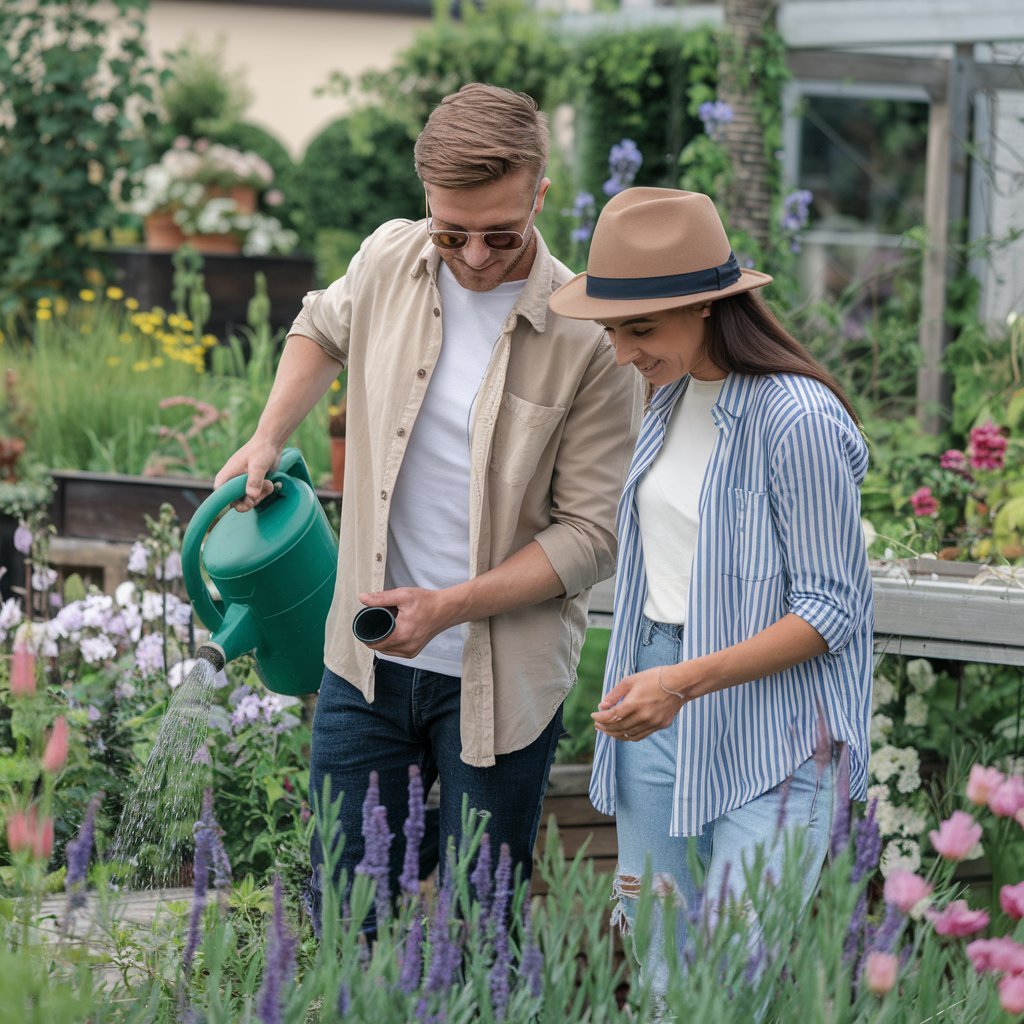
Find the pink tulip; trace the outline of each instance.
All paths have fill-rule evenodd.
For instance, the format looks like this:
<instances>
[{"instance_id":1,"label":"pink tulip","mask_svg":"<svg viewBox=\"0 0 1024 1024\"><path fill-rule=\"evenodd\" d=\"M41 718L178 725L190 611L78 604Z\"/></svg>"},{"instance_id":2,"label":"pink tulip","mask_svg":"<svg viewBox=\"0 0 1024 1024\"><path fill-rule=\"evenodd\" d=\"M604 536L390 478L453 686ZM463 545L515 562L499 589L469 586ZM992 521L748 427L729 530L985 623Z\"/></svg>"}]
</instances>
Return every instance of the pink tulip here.
<instances>
[{"instance_id":1,"label":"pink tulip","mask_svg":"<svg viewBox=\"0 0 1024 1024\"><path fill-rule=\"evenodd\" d=\"M990 793L988 804L993 813L1001 817L1014 817L1024 806L1024 778L1017 776L1011 776Z\"/></svg>"},{"instance_id":2,"label":"pink tulip","mask_svg":"<svg viewBox=\"0 0 1024 1024\"><path fill-rule=\"evenodd\" d=\"M1000 1004L1004 1010L1011 1014L1018 1015L1024 1013L1024 975L1017 974L1004 976L999 982L998 987Z\"/></svg>"},{"instance_id":3,"label":"pink tulip","mask_svg":"<svg viewBox=\"0 0 1024 1024\"><path fill-rule=\"evenodd\" d=\"M1024 916L1024 881L1012 886L1004 885L1000 891L1000 904L1004 912L1015 920L1021 920Z\"/></svg>"},{"instance_id":4,"label":"pink tulip","mask_svg":"<svg viewBox=\"0 0 1024 1024\"><path fill-rule=\"evenodd\" d=\"M976 972L990 972L1002 974L1017 974L1024 973L1024 945L1004 936L991 939L981 939L975 940L967 945L965 950Z\"/></svg>"},{"instance_id":5,"label":"pink tulip","mask_svg":"<svg viewBox=\"0 0 1024 1024\"><path fill-rule=\"evenodd\" d=\"M47 817L40 820L35 828L32 840L32 852L34 857L40 860L48 861L52 852L54 841L54 823L52 817ZM36 816L32 813L33 822Z\"/></svg>"},{"instance_id":6,"label":"pink tulip","mask_svg":"<svg viewBox=\"0 0 1024 1024\"><path fill-rule=\"evenodd\" d=\"M13 696L30 696L36 692L36 681L35 658L31 651L23 645L15 646L12 658L10 681L11 692Z\"/></svg>"},{"instance_id":7,"label":"pink tulip","mask_svg":"<svg viewBox=\"0 0 1024 1024\"><path fill-rule=\"evenodd\" d=\"M929 837L937 852L947 860L962 861L980 840L982 835L982 829L968 813L956 810L948 819L940 823L938 831L933 830L929 832Z\"/></svg>"},{"instance_id":8,"label":"pink tulip","mask_svg":"<svg viewBox=\"0 0 1024 1024\"><path fill-rule=\"evenodd\" d=\"M937 933L941 935L959 937L970 935L986 927L989 922L989 914L983 910L970 910L965 900L952 901L942 912L932 912L928 915Z\"/></svg>"},{"instance_id":9,"label":"pink tulip","mask_svg":"<svg viewBox=\"0 0 1024 1024\"><path fill-rule=\"evenodd\" d=\"M868 952L865 967L865 978L868 989L876 995L886 995L895 985L899 968L899 958L893 954L876 951Z\"/></svg>"},{"instance_id":10,"label":"pink tulip","mask_svg":"<svg viewBox=\"0 0 1024 1024\"><path fill-rule=\"evenodd\" d=\"M43 771L53 774L59 773L67 761L69 745L69 729L66 719L62 716L56 719L45 747L42 762Z\"/></svg>"},{"instance_id":11,"label":"pink tulip","mask_svg":"<svg viewBox=\"0 0 1024 1024\"><path fill-rule=\"evenodd\" d=\"M16 853L31 846L31 837L29 829L27 815L21 811L10 812L7 819L6 830L8 847L11 853Z\"/></svg>"},{"instance_id":12,"label":"pink tulip","mask_svg":"<svg viewBox=\"0 0 1024 1024\"><path fill-rule=\"evenodd\" d=\"M991 793L995 790L1005 781L1005 776L995 768L976 764L971 767L966 793L969 800L977 806L987 806Z\"/></svg>"},{"instance_id":13,"label":"pink tulip","mask_svg":"<svg viewBox=\"0 0 1024 1024\"><path fill-rule=\"evenodd\" d=\"M932 892L932 886L916 874L906 871L894 871L885 881L883 894L886 902L895 906L904 913L908 913Z\"/></svg>"}]
</instances>

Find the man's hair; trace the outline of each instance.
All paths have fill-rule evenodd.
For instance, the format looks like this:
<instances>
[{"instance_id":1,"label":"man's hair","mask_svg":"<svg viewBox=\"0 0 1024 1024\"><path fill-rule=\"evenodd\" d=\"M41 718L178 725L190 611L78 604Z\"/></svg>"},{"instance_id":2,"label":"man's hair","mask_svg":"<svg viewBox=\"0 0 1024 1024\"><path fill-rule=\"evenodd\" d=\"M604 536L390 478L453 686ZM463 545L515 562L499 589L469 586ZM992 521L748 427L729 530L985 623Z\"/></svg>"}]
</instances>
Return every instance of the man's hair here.
<instances>
[{"instance_id":1,"label":"man's hair","mask_svg":"<svg viewBox=\"0 0 1024 1024\"><path fill-rule=\"evenodd\" d=\"M414 151L416 171L422 182L446 188L468 188L487 184L525 167L534 170L538 181L546 165L549 148L549 129L547 119L529 95L481 83L470 83L444 98L431 114L416 142Z\"/></svg>"}]
</instances>

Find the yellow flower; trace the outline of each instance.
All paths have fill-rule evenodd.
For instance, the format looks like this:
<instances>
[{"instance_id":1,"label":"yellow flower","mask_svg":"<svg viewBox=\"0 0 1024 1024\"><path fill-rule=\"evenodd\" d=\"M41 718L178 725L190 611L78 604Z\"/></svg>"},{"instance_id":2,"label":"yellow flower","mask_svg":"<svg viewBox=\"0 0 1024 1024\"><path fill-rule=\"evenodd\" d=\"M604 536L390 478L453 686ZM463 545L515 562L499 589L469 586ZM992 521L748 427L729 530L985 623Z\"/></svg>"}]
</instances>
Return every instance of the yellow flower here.
<instances>
[{"instance_id":1,"label":"yellow flower","mask_svg":"<svg viewBox=\"0 0 1024 1024\"><path fill-rule=\"evenodd\" d=\"M133 340L132 334L126 332L122 332L118 337L119 342L123 344L131 344Z\"/></svg>"},{"instance_id":2,"label":"yellow flower","mask_svg":"<svg viewBox=\"0 0 1024 1024\"><path fill-rule=\"evenodd\" d=\"M106 289L106 297L114 301L118 301L124 297L124 291L120 288L115 286L111 286Z\"/></svg>"},{"instance_id":3,"label":"yellow flower","mask_svg":"<svg viewBox=\"0 0 1024 1024\"><path fill-rule=\"evenodd\" d=\"M336 405L329 405L327 410L329 417L334 417L338 415L340 411L340 406Z\"/></svg>"},{"instance_id":4,"label":"yellow flower","mask_svg":"<svg viewBox=\"0 0 1024 1024\"><path fill-rule=\"evenodd\" d=\"M159 368L164 365L164 361L161 357L157 356L151 360L151 366L154 368Z\"/></svg>"},{"instance_id":5,"label":"yellow flower","mask_svg":"<svg viewBox=\"0 0 1024 1024\"><path fill-rule=\"evenodd\" d=\"M152 323L145 323L139 324L139 329L143 334L150 335L154 334L155 328Z\"/></svg>"},{"instance_id":6,"label":"yellow flower","mask_svg":"<svg viewBox=\"0 0 1024 1024\"><path fill-rule=\"evenodd\" d=\"M37 300L37 307L40 309L48 309L52 307L52 302L50 298L46 297L43 297Z\"/></svg>"},{"instance_id":7,"label":"yellow flower","mask_svg":"<svg viewBox=\"0 0 1024 1024\"><path fill-rule=\"evenodd\" d=\"M57 314L61 315L67 312L68 308L68 303L66 299L60 296L58 296L55 302L54 307Z\"/></svg>"},{"instance_id":8,"label":"yellow flower","mask_svg":"<svg viewBox=\"0 0 1024 1024\"><path fill-rule=\"evenodd\" d=\"M106 359L106 365L109 367L115 367L120 365L121 361L120 357L116 356L108 356Z\"/></svg>"},{"instance_id":9,"label":"yellow flower","mask_svg":"<svg viewBox=\"0 0 1024 1024\"><path fill-rule=\"evenodd\" d=\"M47 321L52 318L52 314L51 310L45 308L41 308L36 310L36 319L42 321Z\"/></svg>"},{"instance_id":10,"label":"yellow flower","mask_svg":"<svg viewBox=\"0 0 1024 1024\"><path fill-rule=\"evenodd\" d=\"M330 386L330 391L337 392L341 390L341 384L339 380L335 379Z\"/></svg>"},{"instance_id":11,"label":"yellow flower","mask_svg":"<svg viewBox=\"0 0 1024 1024\"><path fill-rule=\"evenodd\" d=\"M179 325L182 330L187 331L191 331L193 327L193 324L191 320L183 317L180 321Z\"/></svg>"},{"instance_id":12,"label":"yellow flower","mask_svg":"<svg viewBox=\"0 0 1024 1024\"><path fill-rule=\"evenodd\" d=\"M79 291L79 298L85 302L92 302L95 300L96 296L95 292L90 289L83 289Z\"/></svg>"},{"instance_id":13,"label":"yellow flower","mask_svg":"<svg viewBox=\"0 0 1024 1024\"><path fill-rule=\"evenodd\" d=\"M176 313L172 313L167 317L167 321L168 325L172 327L176 327L180 326L182 318Z\"/></svg>"},{"instance_id":14,"label":"yellow flower","mask_svg":"<svg viewBox=\"0 0 1024 1024\"><path fill-rule=\"evenodd\" d=\"M133 311L139 309L139 304L137 299L130 297L125 299L124 304L126 308Z\"/></svg>"},{"instance_id":15,"label":"yellow flower","mask_svg":"<svg viewBox=\"0 0 1024 1024\"><path fill-rule=\"evenodd\" d=\"M132 368L134 372L144 372L149 370L150 366L149 362L145 360L140 360L133 363Z\"/></svg>"},{"instance_id":16,"label":"yellow flower","mask_svg":"<svg viewBox=\"0 0 1024 1024\"><path fill-rule=\"evenodd\" d=\"M213 348L217 343L217 337L211 334L206 334L202 336L201 343L204 348Z\"/></svg>"}]
</instances>

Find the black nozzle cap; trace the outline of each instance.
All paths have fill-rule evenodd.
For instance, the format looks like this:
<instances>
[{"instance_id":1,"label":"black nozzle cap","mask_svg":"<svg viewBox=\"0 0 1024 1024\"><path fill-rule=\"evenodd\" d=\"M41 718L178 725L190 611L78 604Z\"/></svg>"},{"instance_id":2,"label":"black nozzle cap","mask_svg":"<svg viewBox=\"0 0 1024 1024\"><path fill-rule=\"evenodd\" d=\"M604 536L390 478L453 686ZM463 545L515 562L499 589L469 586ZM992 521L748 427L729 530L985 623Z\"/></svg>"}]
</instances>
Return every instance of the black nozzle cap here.
<instances>
[{"instance_id":1,"label":"black nozzle cap","mask_svg":"<svg viewBox=\"0 0 1024 1024\"><path fill-rule=\"evenodd\" d=\"M395 629L397 609L389 607L365 607L356 614L353 620L352 627L355 637L364 644L371 644L378 643L388 637Z\"/></svg>"},{"instance_id":2,"label":"black nozzle cap","mask_svg":"<svg viewBox=\"0 0 1024 1024\"><path fill-rule=\"evenodd\" d=\"M225 655L223 651L217 644L207 643L200 646L196 652L196 657L206 661L211 664L214 668L218 672L224 668L226 661Z\"/></svg>"}]
</instances>

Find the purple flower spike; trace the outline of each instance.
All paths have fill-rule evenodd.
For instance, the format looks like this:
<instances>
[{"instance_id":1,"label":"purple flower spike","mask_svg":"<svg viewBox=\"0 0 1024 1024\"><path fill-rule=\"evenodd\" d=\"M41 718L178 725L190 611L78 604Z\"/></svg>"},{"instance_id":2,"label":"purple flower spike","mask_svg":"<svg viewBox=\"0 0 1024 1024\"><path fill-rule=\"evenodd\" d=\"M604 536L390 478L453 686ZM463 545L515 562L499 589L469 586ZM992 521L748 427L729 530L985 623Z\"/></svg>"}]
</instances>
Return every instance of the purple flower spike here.
<instances>
[{"instance_id":1,"label":"purple flower spike","mask_svg":"<svg viewBox=\"0 0 1024 1024\"><path fill-rule=\"evenodd\" d=\"M609 155L609 162L610 178L603 184L603 191L610 197L615 195L631 186L643 162L643 157L635 142L630 139L622 139L619 143L612 146Z\"/></svg>"},{"instance_id":2,"label":"purple flower spike","mask_svg":"<svg viewBox=\"0 0 1024 1024\"><path fill-rule=\"evenodd\" d=\"M336 1002L337 1013L342 1017L346 1016L350 1008L351 1000L349 988L347 984L342 982L339 987Z\"/></svg>"},{"instance_id":3,"label":"purple flower spike","mask_svg":"<svg viewBox=\"0 0 1024 1024\"><path fill-rule=\"evenodd\" d=\"M422 973L422 954L423 932L421 915L417 913L414 917L403 946L400 975L398 983L400 989L407 994L414 992L420 985Z\"/></svg>"},{"instance_id":4,"label":"purple flower spike","mask_svg":"<svg viewBox=\"0 0 1024 1024\"><path fill-rule=\"evenodd\" d=\"M431 922L430 933L431 957L424 988L426 994L446 992L450 989L461 965L461 931L452 939L452 920L454 866L450 857ZM418 1016L422 1005L425 1013L426 1002L422 999L417 1008Z\"/></svg>"},{"instance_id":5,"label":"purple flower spike","mask_svg":"<svg viewBox=\"0 0 1024 1024\"><path fill-rule=\"evenodd\" d=\"M285 920L280 876L274 876L274 909L267 936L266 949L266 960L262 985L257 997L256 1011L258 1019L264 1024L281 1024L283 1017L283 996L295 972L298 939L290 931Z\"/></svg>"},{"instance_id":6,"label":"purple flower spike","mask_svg":"<svg viewBox=\"0 0 1024 1024\"><path fill-rule=\"evenodd\" d=\"M838 857L848 846L850 835L850 774L849 745L844 743L839 762L836 781L835 814L831 838L831 853L833 858Z\"/></svg>"},{"instance_id":7,"label":"purple flower spike","mask_svg":"<svg viewBox=\"0 0 1024 1024\"><path fill-rule=\"evenodd\" d=\"M521 960L521 973L533 998L539 999L543 991L543 979L544 957L533 938L529 899L524 903L523 922L524 948Z\"/></svg>"},{"instance_id":8,"label":"purple flower spike","mask_svg":"<svg viewBox=\"0 0 1024 1024\"><path fill-rule=\"evenodd\" d=\"M470 878L478 902L481 908L481 923L485 924L489 915L492 898L493 886L490 841L489 833L483 833L478 853L476 866Z\"/></svg>"},{"instance_id":9,"label":"purple flower spike","mask_svg":"<svg viewBox=\"0 0 1024 1024\"><path fill-rule=\"evenodd\" d=\"M857 826L855 838L855 861L851 874L851 883L855 884L877 867L881 851L881 840L879 828L875 819L876 801L872 800L869 805L865 817Z\"/></svg>"},{"instance_id":10,"label":"purple flower spike","mask_svg":"<svg viewBox=\"0 0 1024 1024\"><path fill-rule=\"evenodd\" d=\"M365 817L366 806L364 803L364 856L355 869L357 873L366 875L376 881L375 904L378 926L388 916L390 909L389 874L389 860L391 843L394 837L389 829L386 808L378 804L372 808L368 821Z\"/></svg>"},{"instance_id":11,"label":"purple flower spike","mask_svg":"<svg viewBox=\"0 0 1024 1024\"><path fill-rule=\"evenodd\" d=\"M183 954L183 967L186 973L190 972L195 953L198 948L201 936L201 923L207 897L210 869L213 856L214 832L207 823L212 817L212 791L207 789L204 794L201 818L194 826L195 848L193 869L194 873L193 896L188 933Z\"/></svg>"},{"instance_id":12,"label":"purple flower spike","mask_svg":"<svg viewBox=\"0 0 1024 1024\"><path fill-rule=\"evenodd\" d=\"M380 806L379 779L378 773L374 770L369 773L369 781L362 808L362 829L364 837L369 833L371 826L371 820L374 809Z\"/></svg>"},{"instance_id":13,"label":"purple flower spike","mask_svg":"<svg viewBox=\"0 0 1024 1024\"><path fill-rule=\"evenodd\" d=\"M66 851L67 870L65 888L68 899L68 923L74 913L86 904L86 883L87 869L92 853L94 840L95 820L104 795L101 791L92 797L88 805L82 824L76 837L67 844Z\"/></svg>"},{"instance_id":14,"label":"purple flower spike","mask_svg":"<svg viewBox=\"0 0 1024 1024\"><path fill-rule=\"evenodd\" d=\"M414 897L419 895L419 856L421 843L425 832L425 813L423 787L420 771L416 765L409 765L408 816L403 829L406 841L403 869L399 882L402 891Z\"/></svg>"},{"instance_id":15,"label":"purple flower spike","mask_svg":"<svg viewBox=\"0 0 1024 1024\"><path fill-rule=\"evenodd\" d=\"M498 866L495 876L494 902L492 914L495 956L489 977L491 997L496 1020L505 1020L510 996L509 975L511 960L508 913L512 892L512 863L508 844L501 843Z\"/></svg>"}]
</instances>

